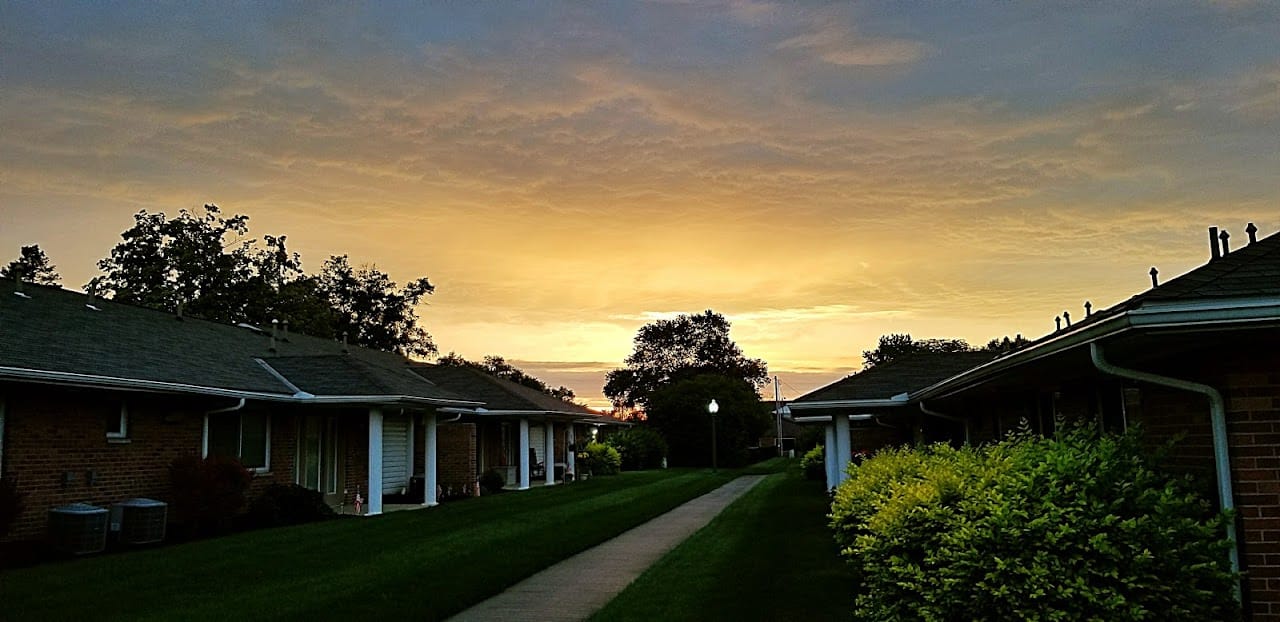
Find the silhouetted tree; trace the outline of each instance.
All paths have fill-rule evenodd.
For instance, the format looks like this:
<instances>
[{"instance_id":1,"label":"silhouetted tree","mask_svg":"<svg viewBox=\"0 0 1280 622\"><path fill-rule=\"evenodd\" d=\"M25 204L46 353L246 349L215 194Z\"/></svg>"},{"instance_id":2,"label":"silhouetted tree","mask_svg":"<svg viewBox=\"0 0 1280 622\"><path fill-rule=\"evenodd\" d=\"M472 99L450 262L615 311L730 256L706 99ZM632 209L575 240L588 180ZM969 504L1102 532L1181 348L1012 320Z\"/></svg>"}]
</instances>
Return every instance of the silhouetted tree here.
<instances>
[{"instance_id":1,"label":"silhouetted tree","mask_svg":"<svg viewBox=\"0 0 1280 622\"><path fill-rule=\"evenodd\" d=\"M373 264L353 269L346 255L330 257L318 278L319 289L328 299L336 316L333 328L340 333L346 333L353 342L366 347L398 352L407 356L432 356L438 352L429 334L419 326L415 308L422 298L432 293L434 288L426 277L415 279L401 288Z\"/></svg>"},{"instance_id":2,"label":"silhouetted tree","mask_svg":"<svg viewBox=\"0 0 1280 622\"><path fill-rule=\"evenodd\" d=\"M21 246L19 257L0 269L0 278L7 279L19 278L23 281L41 285L58 286L61 278L47 256L37 245Z\"/></svg>"},{"instance_id":3,"label":"silhouetted tree","mask_svg":"<svg viewBox=\"0 0 1280 622\"><path fill-rule=\"evenodd\" d=\"M862 352L865 367L869 368L879 364L886 363L905 355L924 352L943 353L972 351L971 346L964 339L934 339L914 340L910 334L889 334L880 337L876 349Z\"/></svg>"},{"instance_id":4,"label":"silhouetted tree","mask_svg":"<svg viewBox=\"0 0 1280 622\"><path fill-rule=\"evenodd\" d=\"M719 406L715 422L718 465L727 467L740 466L747 461L747 448L771 427L768 409L760 400L754 387L744 379L712 374L705 374L678 380L659 388L649 396L646 414L648 424L658 431L668 443L670 463L675 466L708 466L712 463L711 432L711 415L706 408L714 398Z\"/></svg>"},{"instance_id":5,"label":"silhouetted tree","mask_svg":"<svg viewBox=\"0 0 1280 622\"><path fill-rule=\"evenodd\" d=\"M1030 342L1019 333L1012 341L1007 335L1001 339L992 338L984 347L983 350L992 352L1005 353L1012 352L1021 348Z\"/></svg>"},{"instance_id":6,"label":"silhouetted tree","mask_svg":"<svg viewBox=\"0 0 1280 622\"><path fill-rule=\"evenodd\" d=\"M626 367L607 373L604 394L618 407L647 406L651 395L659 389L676 381L706 374L712 374L742 381L754 391L762 387L767 377L767 366L763 360L747 358L729 336L730 324L724 316L708 310L700 314L682 314L672 319L655 321L640 328L634 340L634 350L625 360Z\"/></svg>"},{"instance_id":7,"label":"silhouetted tree","mask_svg":"<svg viewBox=\"0 0 1280 622\"><path fill-rule=\"evenodd\" d=\"M122 240L98 265L104 274L93 278L86 287L106 297L125 303L171 310L182 304L186 313L214 321L265 325L274 320L288 320L292 330L333 339L346 332L352 344L418 356L431 356L437 351L428 333L419 326L415 306L435 289L424 276L401 288L373 265L354 269L345 255L331 257L317 277L304 274L298 254L287 251L286 236L265 235L261 241L248 238L248 215L223 216L217 205L205 205L200 215L184 210L171 220L162 213L137 212L134 225L122 233Z\"/></svg>"},{"instance_id":8,"label":"silhouetted tree","mask_svg":"<svg viewBox=\"0 0 1280 622\"><path fill-rule=\"evenodd\" d=\"M576 396L573 390L563 385L553 388L537 378L528 374L522 370L506 361L504 357L493 355L486 355L482 362L470 361L455 353L451 352L437 360L438 364L448 366L463 366L477 369L489 374L542 392L567 402L573 402Z\"/></svg>"}]
</instances>

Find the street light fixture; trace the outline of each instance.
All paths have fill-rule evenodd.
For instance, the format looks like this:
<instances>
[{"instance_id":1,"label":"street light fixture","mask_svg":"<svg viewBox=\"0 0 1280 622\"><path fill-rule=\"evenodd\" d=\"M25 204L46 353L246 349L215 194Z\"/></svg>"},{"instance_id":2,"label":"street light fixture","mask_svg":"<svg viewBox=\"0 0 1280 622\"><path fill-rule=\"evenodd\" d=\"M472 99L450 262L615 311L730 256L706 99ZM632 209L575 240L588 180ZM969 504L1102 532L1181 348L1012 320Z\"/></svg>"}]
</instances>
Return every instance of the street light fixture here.
<instances>
[{"instance_id":1,"label":"street light fixture","mask_svg":"<svg viewBox=\"0 0 1280 622\"><path fill-rule=\"evenodd\" d=\"M716 415L719 410L719 406L714 397L708 405L707 409L710 414L711 420L712 461L713 472L717 472L717 450L716 427Z\"/></svg>"}]
</instances>

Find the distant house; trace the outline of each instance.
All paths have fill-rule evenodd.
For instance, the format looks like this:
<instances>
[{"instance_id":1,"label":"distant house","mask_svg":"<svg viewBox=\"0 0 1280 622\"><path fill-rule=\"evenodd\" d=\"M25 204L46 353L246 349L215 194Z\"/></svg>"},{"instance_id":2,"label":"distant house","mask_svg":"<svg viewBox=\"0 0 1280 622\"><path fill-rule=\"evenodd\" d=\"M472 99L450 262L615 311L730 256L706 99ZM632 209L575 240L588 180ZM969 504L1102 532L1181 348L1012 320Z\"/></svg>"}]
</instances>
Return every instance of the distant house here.
<instances>
[{"instance_id":1,"label":"distant house","mask_svg":"<svg viewBox=\"0 0 1280 622\"><path fill-rule=\"evenodd\" d=\"M78 501L104 505L134 497L171 498L168 467L178 456L219 454L237 458L255 474L251 493L273 482L294 483L322 492L327 502L347 513L354 512L357 494L364 500L362 514L382 514L385 498L423 507L436 504L439 491L472 491L478 476L477 439L493 416L483 409L485 399L524 389L508 382L455 382L401 356L288 332L287 325L277 329L227 325L102 300L61 289L9 282L0 285L0 476L15 481L27 506L8 538L17 541L43 535L49 508ZM545 406L529 417L539 422L563 419ZM587 420L593 414L563 402L573 421ZM484 386L483 398L461 393ZM444 388L431 377L447 381L459 390Z\"/></svg>"},{"instance_id":2,"label":"distant house","mask_svg":"<svg viewBox=\"0 0 1280 622\"><path fill-rule=\"evenodd\" d=\"M482 401L485 406L474 409L457 409L460 420L473 424L476 431L476 467L479 472L495 470L502 474L505 481L519 489L528 489L535 471L548 484L578 476L574 448L595 437L602 426L613 425L617 422L585 407L468 367L420 365L413 370L446 390Z\"/></svg>"},{"instance_id":3,"label":"distant house","mask_svg":"<svg viewBox=\"0 0 1280 622\"><path fill-rule=\"evenodd\" d=\"M1246 573L1246 602L1256 619L1280 617L1280 454L1280 234L1254 241L1251 226L1249 243L1230 251L1212 232L1209 263L1162 284L1154 274L1152 288L1100 312L1084 308L1059 319L1060 329L1011 353L997 357L977 358L963 369L951 369L940 358L933 377L895 378L875 391L844 393L840 385L858 385L858 377L893 372L878 366L793 401L789 406L796 420L827 422L833 431L864 414L904 432L885 441L904 442L906 429L924 441L980 442L999 437L1021 424L1049 434L1063 421L1090 420L1105 430L1122 430L1139 422L1153 443L1181 436L1169 463L1174 467L1201 475L1221 507L1234 508L1238 514L1232 558ZM876 445L882 441L857 430L850 437L836 432L835 446ZM832 484L843 479L844 449L839 449Z\"/></svg>"}]
</instances>

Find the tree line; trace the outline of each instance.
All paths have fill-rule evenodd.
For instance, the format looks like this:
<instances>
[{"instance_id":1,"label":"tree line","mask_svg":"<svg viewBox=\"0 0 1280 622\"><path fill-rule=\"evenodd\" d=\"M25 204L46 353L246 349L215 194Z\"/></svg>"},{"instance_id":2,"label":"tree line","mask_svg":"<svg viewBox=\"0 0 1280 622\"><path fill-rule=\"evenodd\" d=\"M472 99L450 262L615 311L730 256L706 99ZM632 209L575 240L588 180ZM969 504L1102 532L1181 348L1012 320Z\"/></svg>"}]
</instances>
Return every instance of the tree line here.
<instances>
[{"instance_id":1,"label":"tree line","mask_svg":"<svg viewBox=\"0 0 1280 622\"><path fill-rule=\"evenodd\" d=\"M304 271L300 257L286 248L286 235L249 236L248 215L225 216L220 208L211 204L196 212L181 210L177 216L140 211L133 216L133 225L121 233L121 239L97 265L101 273L84 285L86 292L122 303L182 313L216 322L265 326L276 320L289 322L292 329L321 338L338 339L345 336L350 344L416 357L434 357L439 351L430 334L421 325L416 306L436 290L427 277L414 278L402 287L373 264L354 265L348 255L331 255L315 274ZM56 287L62 279L48 256L36 245L21 247L19 257L0 268L0 277ZM452 353L440 360L441 364L465 364L570 401L575 395L566 387L551 388L497 356L487 356L482 363L471 363Z\"/></svg>"}]
</instances>

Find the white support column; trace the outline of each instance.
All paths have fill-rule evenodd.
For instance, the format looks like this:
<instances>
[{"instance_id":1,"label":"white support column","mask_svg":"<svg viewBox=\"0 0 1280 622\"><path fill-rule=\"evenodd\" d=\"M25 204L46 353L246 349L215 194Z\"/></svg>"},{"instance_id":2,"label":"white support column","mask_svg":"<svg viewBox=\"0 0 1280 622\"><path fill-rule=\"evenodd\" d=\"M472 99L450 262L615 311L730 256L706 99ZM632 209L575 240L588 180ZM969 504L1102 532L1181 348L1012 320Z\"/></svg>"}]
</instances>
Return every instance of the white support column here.
<instances>
[{"instance_id":1,"label":"white support column","mask_svg":"<svg viewBox=\"0 0 1280 622\"><path fill-rule=\"evenodd\" d=\"M379 408L370 408L368 415L368 472L367 515L371 516L381 514L383 510L382 476L383 472L383 411Z\"/></svg>"},{"instance_id":2,"label":"white support column","mask_svg":"<svg viewBox=\"0 0 1280 622\"><path fill-rule=\"evenodd\" d=\"M424 474L424 500L423 505L429 507L438 505L437 491L438 485L438 464L437 415L435 411L430 411L424 415L425 451Z\"/></svg>"},{"instance_id":3,"label":"white support column","mask_svg":"<svg viewBox=\"0 0 1280 622\"><path fill-rule=\"evenodd\" d=\"M555 443L554 432L554 423L549 419L545 421L544 456L545 485L551 486L555 484L555 472L554 447Z\"/></svg>"},{"instance_id":4,"label":"white support column","mask_svg":"<svg viewBox=\"0 0 1280 622\"><path fill-rule=\"evenodd\" d=\"M837 464L834 421L825 425L825 439L824 454L826 481L827 489L829 490L837 485Z\"/></svg>"},{"instance_id":5,"label":"white support column","mask_svg":"<svg viewBox=\"0 0 1280 622\"><path fill-rule=\"evenodd\" d=\"M519 421L519 442L518 449L519 471L519 490L527 490L530 486L530 468L529 451L530 447L529 442L529 423L527 418L521 418Z\"/></svg>"},{"instance_id":6,"label":"white support column","mask_svg":"<svg viewBox=\"0 0 1280 622\"><path fill-rule=\"evenodd\" d=\"M572 473L576 482L577 476L576 468L575 433L575 424L570 423L566 431L566 483L569 479L567 474ZM0 412L2 412L2 405L0 405Z\"/></svg>"},{"instance_id":7,"label":"white support column","mask_svg":"<svg viewBox=\"0 0 1280 622\"><path fill-rule=\"evenodd\" d=\"M837 485L847 480L847 468L852 459L849 417L843 413L835 416L834 428L837 451L837 476L836 481Z\"/></svg>"}]
</instances>

